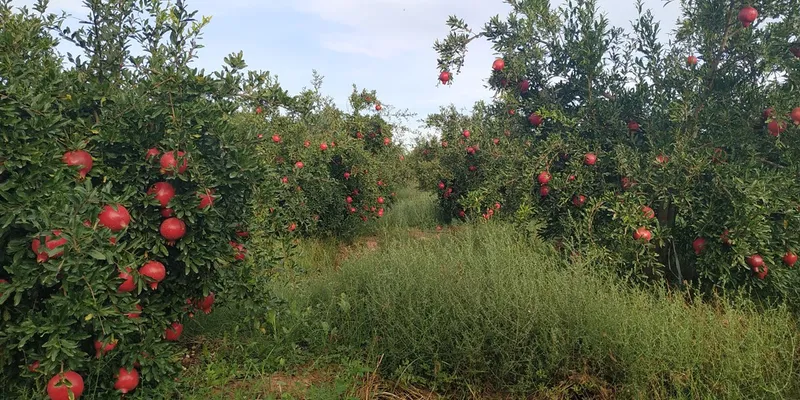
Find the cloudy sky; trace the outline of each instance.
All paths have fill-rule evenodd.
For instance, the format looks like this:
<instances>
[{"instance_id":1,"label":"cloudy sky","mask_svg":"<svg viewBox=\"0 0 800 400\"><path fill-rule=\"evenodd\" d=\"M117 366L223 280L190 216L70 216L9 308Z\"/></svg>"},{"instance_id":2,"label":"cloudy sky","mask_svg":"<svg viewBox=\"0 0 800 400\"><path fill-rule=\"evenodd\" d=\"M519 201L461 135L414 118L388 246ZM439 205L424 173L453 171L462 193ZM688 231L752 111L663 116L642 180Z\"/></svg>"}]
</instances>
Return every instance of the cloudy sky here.
<instances>
[{"instance_id":1,"label":"cloudy sky","mask_svg":"<svg viewBox=\"0 0 800 400\"><path fill-rule=\"evenodd\" d=\"M416 120L438 110L439 106L452 103L459 107L469 107L477 100L490 98L491 94L483 85L495 56L487 42L471 43L465 67L452 86L437 86L438 73L433 42L447 35L446 18L454 14L462 18L474 28L480 28L493 15L505 16L510 8L501 0L269 0L188 0L189 7L213 18L204 35L205 48L199 52L198 66L211 70L219 68L225 55L242 50L250 69L268 70L277 75L283 87L293 93L309 85L313 68L325 77L323 91L344 106L352 84L377 90L379 99L386 105L409 110L419 115L409 125L417 125ZM597 0L613 25L628 28L632 19L636 16L634 2L630 0ZM662 23L665 37L672 30L679 11L676 0L665 6L663 0L644 0L645 7L650 8ZM63 10L78 17L84 15L82 0L50 0L50 10ZM20 6L33 4L34 0L12 0L12 5ZM412 139L409 133L403 140L409 143ZM553 5L558 6L562 1L554 0Z\"/></svg>"}]
</instances>

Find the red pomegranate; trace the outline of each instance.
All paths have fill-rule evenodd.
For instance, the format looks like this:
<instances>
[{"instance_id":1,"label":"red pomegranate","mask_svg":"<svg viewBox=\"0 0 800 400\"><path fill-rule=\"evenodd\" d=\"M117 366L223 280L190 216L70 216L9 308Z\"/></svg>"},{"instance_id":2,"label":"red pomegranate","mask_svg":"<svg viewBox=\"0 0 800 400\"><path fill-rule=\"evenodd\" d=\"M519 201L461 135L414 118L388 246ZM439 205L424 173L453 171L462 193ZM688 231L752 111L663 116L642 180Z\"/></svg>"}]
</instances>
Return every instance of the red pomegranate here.
<instances>
[{"instance_id":1,"label":"red pomegranate","mask_svg":"<svg viewBox=\"0 0 800 400\"><path fill-rule=\"evenodd\" d=\"M382 208L378 209L377 214L378 217L382 217L384 214L384 210L385 209Z\"/></svg>"},{"instance_id":2,"label":"red pomegranate","mask_svg":"<svg viewBox=\"0 0 800 400\"><path fill-rule=\"evenodd\" d=\"M278 134L274 134L273 136L272 134L272 141L275 143L279 143L281 142L281 138Z\"/></svg>"},{"instance_id":3,"label":"red pomegranate","mask_svg":"<svg viewBox=\"0 0 800 400\"><path fill-rule=\"evenodd\" d=\"M104 206L98 217L100 225L108 228L113 232L117 232L123 230L129 225L131 218L126 208L120 204L116 204L115 206L109 205Z\"/></svg>"},{"instance_id":4,"label":"red pomegranate","mask_svg":"<svg viewBox=\"0 0 800 400\"><path fill-rule=\"evenodd\" d=\"M160 154L160 151L156 148L150 148L146 153L146 160L148 160L152 159Z\"/></svg>"},{"instance_id":5,"label":"red pomegranate","mask_svg":"<svg viewBox=\"0 0 800 400\"><path fill-rule=\"evenodd\" d=\"M733 243L730 241L729 234L729 230L725 229L727 230L724 230L720 237L721 240L724 245L730 246Z\"/></svg>"},{"instance_id":6,"label":"red pomegranate","mask_svg":"<svg viewBox=\"0 0 800 400\"><path fill-rule=\"evenodd\" d=\"M36 360L28 366L28 370L33 373L37 371L40 366L41 365L39 360Z\"/></svg>"},{"instance_id":7,"label":"red pomegranate","mask_svg":"<svg viewBox=\"0 0 800 400\"><path fill-rule=\"evenodd\" d=\"M448 142L446 141L442 141L441 145L444 149L445 148L448 146Z\"/></svg>"},{"instance_id":8,"label":"red pomegranate","mask_svg":"<svg viewBox=\"0 0 800 400\"><path fill-rule=\"evenodd\" d=\"M114 388L123 394L127 393L134 390L138 386L139 382L139 375L138 371L134 367L129 370L125 368L120 368L115 383Z\"/></svg>"},{"instance_id":9,"label":"red pomegranate","mask_svg":"<svg viewBox=\"0 0 800 400\"><path fill-rule=\"evenodd\" d=\"M383 139L383 143L386 147L387 146L391 144L391 139L387 137Z\"/></svg>"},{"instance_id":10,"label":"red pomegranate","mask_svg":"<svg viewBox=\"0 0 800 400\"><path fill-rule=\"evenodd\" d=\"M706 244L706 239L702 237L698 237L693 241L692 245L693 249L696 254L696 255L700 255L705 248Z\"/></svg>"},{"instance_id":11,"label":"red pomegranate","mask_svg":"<svg viewBox=\"0 0 800 400\"><path fill-rule=\"evenodd\" d=\"M444 84L447 84L448 82L451 78L451 74L447 71L442 71L439 76L439 81Z\"/></svg>"},{"instance_id":12,"label":"red pomegranate","mask_svg":"<svg viewBox=\"0 0 800 400\"><path fill-rule=\"evenodd\" d=\"M183 329L183 325L178 322L173 322L165 331L165 339L168 341L178 341L182 333Z\"/></svg>"},{"instance_id":13,"label":"red pomegranate","mask_svg":"<svg viewBox=\"0 0 800 400\"><path fill-rule=\"evenodd\" d=\"M669 157L663 154L659 154L659 155L655 157L655 159L656 163L660 164L664 164L668 162L669 161Z\"/></svg>"},{"instance_id":14,"label":"red pomegranate","mask_svg":"<svg viewBox=\"0 0 800 400\"><path fill-rule=\"evenodd\" d=\"M214 199L212 195L213 191L209 189L205 189L205 193L198 193L199 199L200 197L200 202L198 206L198 209L204 209L213 205Z\"/></svg>"},{"instance_id":15,"label":"red pomegranate","mask_svg":"<svg viewBox=\"0 0 800 400\"><path fill-rule=\"evenodd\" d=\"M329 148L328 147L327 143L323 143L325 142L321 143L319 147L321 151L325 151Z\"/></svg>"},{"instance_id":16,"label":"red pomegranate","mask_svg":"<svg viewBox=\"0 0 800 400\"><path fill-rule=\"evenodd\" d=\"M746 262L750 267L755 268L759 268L763 266L764 264L763 258L758 254L756 254L746 257Z\"/></svg>"},{"instance_id":17,"label":"red pomegranate","mask_svg":"<svg viewBox=\"0 0 800 400\"><path fill-rule=\"evenodd\" d=\"M774 121L770 121L767 125L767 129L771 135L776 137L786 129L786 122L784 121L772 120Z\"/></svg>"},{"instance_id":18,"label":"red pomegranate","mask_svg":"<svg viewBox=\"0 0 800 400\"><path fill-rule=\"evenodd\" d=\"M542 197L547 197L550 193L550 188L547 186L541 186L539 190L539 195Z\"/></svg>"},{"instance_id":19,"label":"red pomegranate","mask_svg":"<svg viewBox=\"0 0 800 400\"><path fill-rule=\"evenodd\" d=\"M85 178L88 173L92 168L93 162L91 155L87 151L83 150L76 150L74 151L69 151L65 153L62 158L62 161L69 166L77 166L81 167L79 174L82 179Z\"/></svg>"},{"instance_id":20,"label":"red pomegranate","mask_svg":"<svg viewBox=\"0 0 800 400\"><path fill-rule=\"evenodd\" d=\"M158 283L164 280L166 276L166 271L165 267L161 262L155 261L147 261L139 270L139 274L143 276L148 278L150 289L156 290L158 286Z\"/></svg>"},{"instance_id":21,"label":"red pomegranate","mask_svg":"<svg viewBox=\"0 0 800 400\"><path fill-rule=\"evenodd\" d=\"M296 223L290 223L288 226L288 230L291 232L294 232L292 231L296 230Z\"/></svg>"},{"instance_id":22,"label":"red pomegranate","mask_svg":"<svg viewBox=\"0 0 800 400\"><path fill-rule=\"evenodd\" d=\"M695 55L691 55L687 57L687 64L690 66L694 66L698 63L698 59Z\"/></svg>"},{"instance_id":23,"label":"red pomegranate","mask_svg":"<svg viewBox=\"0 0 800 400\"><path fill-rule=\"evenodd\" d=\"M586 153L584 157L584 164L590 166L591 166L595 165L597 160L597 156L593 153Z\"/></svg>"},{"instance_id":24,"label":"red pomegranate","mask_svg":"<svg viewBox=\"0 0 800 400\"><path fill-rule=\"evenodd\" d=\"M633 233L633 238L638 241L638 240L642 240L646 242L649 242L652 238L652 233L645 227L640 227Z\"/></svg>"},{"instance_id":25,"label":"red pomegranate","mask_svg":"<svg viewBox=\"0 0 800 400\"><path fill-rule=\"evenodd\" d=\"M185 235L186 231L186 226L184 222L177 218L173 217L165 220L161 223L160 228L160 233L163 237L169 241L175 241L181 239Z\"/></svg>"},{"instance_id":26,"label":"red pomegranate","mask_svg":"<svg viewBox=\"0 0 800 400\"><path fill-rule=\"evenodd\" d=\"M174 188L170 183L166 182L157 182L148 190L147 195L154 195L155 199L160 203L161 207L167 208L168 203L175 197L176 192Z\"/></svg>"},{"instance_id":27,"label":"red pomegranate","mask_svg":"<svg viewBox=\"0 0 800 400\"><path fill-rule=\"evenodd\" d=\"M784 263L785 264L790 267L794 266L798 259L798 255L794 253L791 251L787 251L783 257L782 259Z\"/></svg>"},{"instance_id":28,"label":"red pomegranate","mask_svg":"<svg viewBox=\"0 0 800 400\"><path fill-rule=\"evenodd\" d=\"M542 172L538 175L537 179L540 185L546 185L548 184L552 177L550 173L545 171L543 172Z\"/></svg>"},{"instance_id":29,"label":"red pomegranate","mask_svg":"<svg viewBox=\"0 0 800 400\"><path fill-rule=\"evenodd\" d=\"M763 280L765 279L769 271L768 266L764 265L764 266L756 268L752 268L752 270L755 275L758 279Z\"/></svg>"},{"instance_id":30,"label":"red pomegranate","mask_svg":"<svg viewBox=\"0 0 800 400\"><path fill-rule=\"evenodd\" d=\"M37 238L32 241L31 247L37 258L37 262L42 263L51 258L56 258L64 254L63 250L58 251L52 255L48 254L58 249L69 242L66 238L60 237L62 232L59 230L53 230L52 232L55 238L51 238L49 235L45 236L45 244L46 250L41 248L41 241Z\"/></svg>"},{"instance_id":31,"label":"red pomegranate","mask_svg":"<svg viewBox=\"0 0 800 400\"><path fill-rule=\"evenodd\" d=\"M140 317L143 309L141 305L137 304L135 305L136 311L131 312L126 314L127 317L131 319L136 319Z\"/></svg>"},{"instance_id":32,"label":"red pomegranate","mask_svg":"<svg viewBox=\"0 0 800 400\"><path fill-rule=\"evenodd\" d=\"M572 201L573 205L577 207L582 207L585 203L587 198L583 195L575 195L577 196L573 196Z\"/></svg>"},{"instance_id":33,"label":"red pomegranate","mask_svg":"<svg viewBox=\"0 0 800 400\"><path fill-rule=\"evenodd\" d=\"M303 162L302 161L298 161L295 163L295 167L299 169L303 168L304 166Z\"/></svg>"},{"instance_id":34,"label":"red pomegranate","mask_svg":"<svg viewBox=\"0 0 800 400\"><path fill-rule=\"evenodd\" d=\"M758 13L756 9L750 6L746 6L739 11L738 18L739 20L745 28L749 27L758 17Z\"/></svg>"},{"instance_id":35,"label":"red pomegranate","mask_svg":"<svg viewBox=\"0 0 800 400\"><path fill-rule=\"evenodd\" d=\"M639 123L633 120L632 120L628 122L627 127L630 131L635 132L639 131L640 130L640 126Z\"/></svg>"},{"instance_id":36,"label":"red pomegranate","mask_svg":"<svg viewBox=\"0 0 800 400\"><path fill-rule=\"evenodd\" d=\"M212 292L210 292L209 295L200 300L196 301L196 307L201 310L206 314L209 314L213 305L215 301L215 294Z\"/></svg>"},{"instance_id":37,"label":"red pomegranate","mask_svg":"<svg viewBox=\"0 0 800 400\"><path fill-rule=\"evenodd\" d=\"M378 197L377 199L377 203L380 204L384 204L385 201L383 197Z\"/></svg>"},{"instance_id":38,"label":"red pomegranate","mask_svg":"<svg viewBox=\"0 0 800 400\"><path fill-rule=\"evenodd\" d=\"M653 209L651 207L647 206L642 206L642 208L641 209L645 217L645 218L650 219L655 218L655 213Z\"/></svg>"},{"instance_id":39,"label":"red pomegranate","mask_svg":"<svg viewBox=\"0 0 800 400\"><path fill-rule=\"evenodd\" d=\"M132 270L130 267L126 267L125 271L120 270L118 277L125 281L118 287L117 291L120 293L125 293L134 291L136 288L136 284L133 275L131 275Z\"/></svg>"},{"instance_id":40,"label":"red pomegranate","mask_svg":"<svg viewBox=\"0 0 800 400\"><path fill-rule=\"evenodd\" d=\"M160 212L161 216L165 218L168 218L174 215L174 210L173 210L169 208L163 208Z\"/></svg>"},{"instance_id":41,"label":"red pomegranate","mask_svg":"<svg viewBox=\"0 0 800 400\"><path fill-rule=\"evenodd\" d=\"M529 115L528 120L534 127L537 127L541 125L543 121L543 119L540 115L536 113L533 113Z\"/></svg>"},{"instance_id":42,"label":"red pomegranate","mask_svg":"<svg viewBox=\"0 0 800 400\"><path fill-rule=\"evenodd\" d=\"M470 131L468 130L464 130L463 129L462 134L464 138L469 138L470 136Z\"/></svg>"},{"instance_id":43,"label":"red pomegranate","mask_svg":"<svg viewBox=\"0 0 800 400\"><path fill-rule=\"evenodd\" d=\"M170 151L163 154L160 160L161 172L163 174L170 175L174 174L175 170L177 169L179 173L184 173L188 166L188 157L185 157L185 152L181 151L177 151L177 157L183 161L179 167L178 162L175 156L175 151Z\"/></svg>"},{"instance_id":44,"label":"red pomegranate","mask_svg":"<svg viewBox=\"0 0 800 400\"><path fill-rule=\"evenodd\" d=\"M502 58L498 58L493 62L492 66L493 70L497 71L501 71L504 69L505 65L505 63L503 59Z\"/></svg>"},{"instance_id":45,"label":"red pomegranate","mask_svg":"<svg viewBox=\"0 0 800 400\"><path fill-rule=\"evenodd\" d=\"M350 178L351 175L350 172L344 172L344 174L343 175L346 180Z\"/></svg>"},{"instance_id":46,"label":"red pomegranate","mask_svg":"<svg viewBox=\"0 0 800 400\"><path fill-rule=\"evenodd\" d=\"M458 213L457 213L460 218L465 218L466 216L466 214L464 210L459 210Z\"/></svg>"},{"instance_id":47,"label":"red pomegranate","mask_svg":"<svg viewBox=\"0 0 800 400\"><path fill-rule=\"evenodd\" d=\"M381 104L376 104L375 106L375 110L377 111L381 111L382 109L382 108Z\"/></svg>"},{"instance_id":48,"label":"red pomegranate","mask_svg":"<svg viewBox=\"0 0 800 400\"><path fill-rule=\"evenodd\" d=\"M790 114L790 116L795 125L800 125L800 107L796 107L794 108L793 108Z\"/></svg>"},{"instance_id":49,"label":"red pomegranate","mask_svg":"<svg viewBox=\"0 0 800 400\"><path fill-rule=\"evenodd\" d=\"M521 92L524 93L528 92L530 88L530 84L531 84L529 80L524 80L519 83L519 87Z\"/></svg>"},{"instance_id":50,"label":"red pomegranate","mask_svg":"<svg viewBox=\"0 0 800 400\"><path fill-rule=\"evenodd\" d=\"M104 355L116 348L118 341L116 340L109 341L108 343L104 343L98 340L95 340L94 345L96 352L96 358L100 359L99 358Z\"/></svg>"},{"instance_id":51,"label":"red pomegranate","mask_svg":"<svg viewBox=\"0 0 800 400\"><path fill-rule=\"evenodd\" d=\"M51 400L78 400L82 395L84 388L84 383L82 377L74 371L68 371L57 374L50 379L47 386L47 393L50 399Z\"/></svg>"}]
</instances>

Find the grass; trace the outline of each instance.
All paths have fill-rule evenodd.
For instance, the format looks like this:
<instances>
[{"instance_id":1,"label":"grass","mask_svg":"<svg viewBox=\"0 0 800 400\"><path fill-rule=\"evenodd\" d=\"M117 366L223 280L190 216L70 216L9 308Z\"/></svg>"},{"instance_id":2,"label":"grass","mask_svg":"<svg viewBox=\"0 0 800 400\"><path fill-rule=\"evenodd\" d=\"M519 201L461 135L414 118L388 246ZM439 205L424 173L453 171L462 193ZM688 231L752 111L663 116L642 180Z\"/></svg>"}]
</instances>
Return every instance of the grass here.
<instances>
[{"instance_id":1,"label":"grass","mask_svg":"<svg viewBox=\"0 0 800 400\"><path fill-rule=\"evenodd\" d=\"M432 398L430 394L412 389L424 386L447 398L566 398L729 399L800 398L794 361L797 332L786 309L759 311L744 300L687 304L679 294L638 290L598 273L593 256L586 254L582 260L569 262L539 240L522 237L508 225L490 223L435 233L433 197L411 191L399 192L400 202L378 223L370 236L348 247L332 241L303 243L300 261L307 275L277 277L273 290L287 302L276 315L275 330L266 333L230 330L239 317L234 310L222 310L201 319L186 332L196 335L195 362L189 366L181 384L193 388L183 398L379 398L388 391L404 398ZM291 381L282 387L274 384L276 378Z\"/></svg>"}]
</instances>

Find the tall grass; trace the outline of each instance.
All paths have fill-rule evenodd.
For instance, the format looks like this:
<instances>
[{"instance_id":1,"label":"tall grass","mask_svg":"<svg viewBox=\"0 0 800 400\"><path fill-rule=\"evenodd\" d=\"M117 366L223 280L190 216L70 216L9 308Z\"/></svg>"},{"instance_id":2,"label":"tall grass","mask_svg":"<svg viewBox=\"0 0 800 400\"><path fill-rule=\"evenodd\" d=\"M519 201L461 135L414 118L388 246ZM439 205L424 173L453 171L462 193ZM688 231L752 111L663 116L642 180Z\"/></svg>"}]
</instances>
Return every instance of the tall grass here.
<instances>
[{"instance_id":1,"label":"tall grass","mask_svg":"<svg viewBox=\"0 0 800 400\"><path fill-rule=\"evenodd\" d=\"M404 235L392 235L379 249L345 261L338 272L323 273L285 294L298 309L314 309L304 335L328 350L362 352L381 359L382 372L388 377L424 379L427 384L458 388L476 384L505 391L528 392L553 387L577 373L589 375L613 390L618 398L800 398L796 369L793 363L797 335L787 311L781 309L758 312L745 302L687 305L681 296L640 291L594 273L591 257L578 264L568 264L545 244L520 237L508 226L487 224L445 235L417 239Z\"/></svg>"}]
</instances>

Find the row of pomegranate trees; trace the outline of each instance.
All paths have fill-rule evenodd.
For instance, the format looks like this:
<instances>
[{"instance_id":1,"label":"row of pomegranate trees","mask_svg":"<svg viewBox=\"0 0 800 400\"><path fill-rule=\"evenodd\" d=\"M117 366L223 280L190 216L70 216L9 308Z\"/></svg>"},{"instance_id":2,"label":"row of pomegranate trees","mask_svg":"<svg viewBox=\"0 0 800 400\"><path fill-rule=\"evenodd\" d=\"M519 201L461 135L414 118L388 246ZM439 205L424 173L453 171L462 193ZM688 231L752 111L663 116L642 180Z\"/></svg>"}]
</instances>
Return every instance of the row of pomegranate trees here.
<instances>
[{"instance_id":1,"label":"row of pomegranate trees","mask_svg":"<svg viewBox=\"0 0 800 400\"><path fill-rule=\"evenodd\" d=\"M491 104L480 103L467 115L446 108L428 118L428 125L441 131L441 139L422 143L413 156L438 159L440 176L425 183L438 192L445 218L490 219L497 216L542 223L542 232L573 257L587 248L600 248L616 272L645 282L664 277L676 284L690 283L709 291L721 289L749 289L756 295L798 303L799 274L794 268L800 246L800 162L800 102L795 89L800 83L800 14L787 2L765 0L752 7L734 2L707 0L684 4L683 16L670 46L659 42L659 29L650 12L640 8L631 33L610 26L592 1L569 1L561 10L551 10L544 0L515 1L509 20L494 18L478 33L454 16L449 19L451 35L434 45L439 53L440 83L451 84L456 80L469 41L487 38L501 57L486 61L490 84L499 94Z\"/></svg>"},{"instance_id":2,"label":"row of pomegranate trees","mask_svg":"<svg viewBox=\"0 0 800 400\"><path fill-rule=\"evenodd\" d=\"M352 237L369 221L382 218L395 198L397 189L405 178L404 148L394 143L392 133L396 126L386 120L404 118L404 112L393 112L379 101L374 91L357 90L355 86L349 100L350 112L341 111L331 99L320 94L321 78L315 74L312 89L306 90L295 96L288 96L274 80L270 79L246 91L251 104L234 120L238 131L245 136L258 140L256 151L264 169L274 169L275 174L265 177L264 185L274 194L264 202L266 211L257 221L270 224L275 230L298 235L330 235L340 237Z\"/></svg>"},{"instance_id":3,"label":"row of pomegranate trees","mask_svg":"<svg viewBox=\"0 0 800 400\"><path fill-rule=\"evenodd\" d=\"M166 6L159 2L130 2L90 2L88 24L75 32L63 27L63 20L42 10L12 10L7 2L0 2L0 83L0 319L0 398L47 397L56 400L85 397L114 398L120 393L145 390L171 378L176 371L173 342L181 337L184 322L196 312L210 312L219 301L234 301L253 312L263 309L264 267L257 268L248 253L247 240L272 241L269 230L249 225L258 196L257 181L263 174L250 147L258 141L240 136L229 122L239 105L237 98L244 88L266 75L254 73L245 81L241 55L228 56L223 72L206 74L190 66L205 19L196 22L182 0ZM83 58L68 57L74 66L66 71L55 52L54 31L84 50ZM134 56L127 51L134 36L144 55Z\"/></svg>"}]
</instances>

